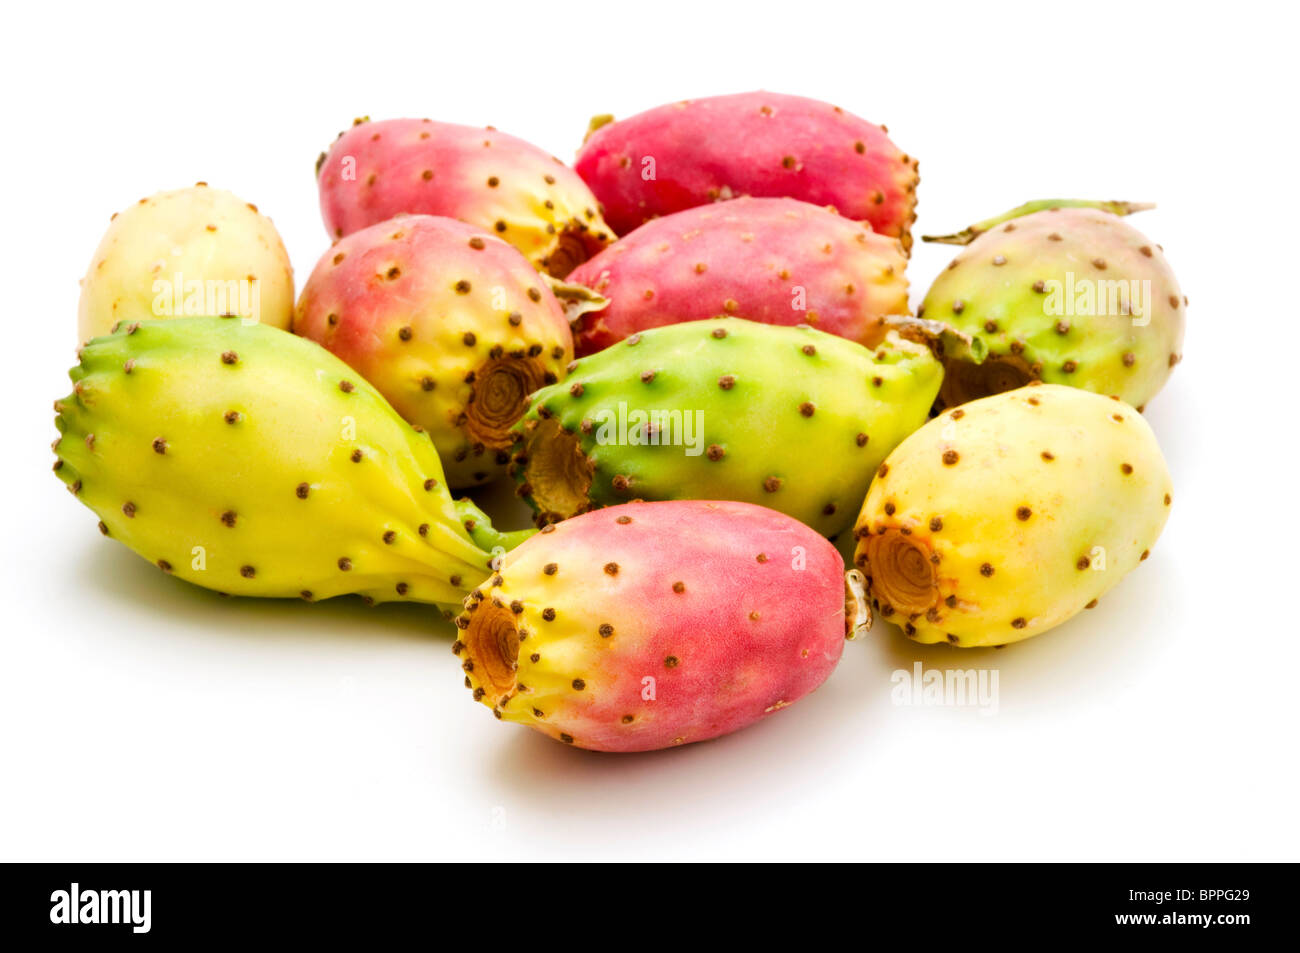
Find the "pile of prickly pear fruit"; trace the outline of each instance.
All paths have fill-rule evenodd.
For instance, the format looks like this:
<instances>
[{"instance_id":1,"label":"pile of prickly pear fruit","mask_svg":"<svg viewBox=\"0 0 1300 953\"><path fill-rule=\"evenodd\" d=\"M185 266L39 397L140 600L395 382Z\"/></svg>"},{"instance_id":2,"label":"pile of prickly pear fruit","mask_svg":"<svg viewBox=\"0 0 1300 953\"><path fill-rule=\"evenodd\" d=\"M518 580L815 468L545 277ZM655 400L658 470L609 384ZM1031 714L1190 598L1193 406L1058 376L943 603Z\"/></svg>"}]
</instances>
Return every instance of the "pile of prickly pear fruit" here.
<instances>
[{"instance_id":1,"label":"pile of prickly pear fruit","mask_svg":"<svg viewBox=\"0 0 1300 953\"><path fill-rule=\"evenodd\" d=\"M879 127L832 104L758 91L669 104L621 121L597 116L572 165L506 133L421 119L357 120L317 161L318 199L331 242L294 301L293 270L274 225L254 205L206 185L158 193L115 215L83 278L72 392L57 402L56 475L98 518L98 528L172 576L234 596L421 601L450 622L466 688L500 720L524 723L568 745L603 751L644 751L711 739L772 715L817 688L876 616L918 642L998 648L1049 630L1088 608L1149 555L1172 506L1170 473L1142 410L1181 360L1186 301L1161 249L1128 224L1131 202L1035 201L937 240L964 246L911 312L908 279L919 165ZM515 488L513 508L458 494L500 481Z\"/></svg>"}]
</instances>

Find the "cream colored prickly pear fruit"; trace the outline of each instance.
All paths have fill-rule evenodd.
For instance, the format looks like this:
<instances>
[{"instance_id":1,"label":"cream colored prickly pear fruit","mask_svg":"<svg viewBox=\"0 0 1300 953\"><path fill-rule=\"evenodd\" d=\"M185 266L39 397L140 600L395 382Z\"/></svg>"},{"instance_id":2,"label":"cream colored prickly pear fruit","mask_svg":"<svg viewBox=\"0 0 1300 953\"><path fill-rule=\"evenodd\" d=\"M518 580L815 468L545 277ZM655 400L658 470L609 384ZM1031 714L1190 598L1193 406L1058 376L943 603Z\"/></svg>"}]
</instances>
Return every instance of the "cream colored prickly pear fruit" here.
<instances>
[{"instance_id":1,"label":"cream colored prickly pear fruit","mask_svg":"<svg viewBox=\"0 0 1300 953\"><path fill-rule=\"evenodd\" d=\"M236 315L249 321L288 330L294 305L293 275L287 252L272 222L254 206L231 193L199 184L194 187L157 193L116 214L96 250L81 284L79 311L79 342L110 333L118 323L163 318Z\"/></svg>"}]
</instances>

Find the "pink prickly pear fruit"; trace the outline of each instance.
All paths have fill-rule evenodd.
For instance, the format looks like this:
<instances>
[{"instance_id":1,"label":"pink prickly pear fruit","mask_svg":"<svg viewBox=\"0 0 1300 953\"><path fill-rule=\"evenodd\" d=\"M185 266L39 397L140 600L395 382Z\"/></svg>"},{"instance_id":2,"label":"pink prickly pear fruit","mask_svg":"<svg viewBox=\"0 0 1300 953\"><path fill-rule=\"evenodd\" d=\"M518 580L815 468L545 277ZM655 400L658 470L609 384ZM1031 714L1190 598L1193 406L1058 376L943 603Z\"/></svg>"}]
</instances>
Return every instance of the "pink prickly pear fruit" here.
<instances>
[{"instance_id":1,"label":"pink prickly pear fruit","mask_svg":"<svg viewBox=\"0 0 1300 953\"><path fill-rule=\"evenodd\" d=\"M705 740L745 727L789 705L818 687L838 663L844 642L871 625L859 573L844 574L840 553L816 532L785 515L752 504L711 501L668 501L622 504L551 525L504 557L496 573L466 598L454 651L461 657L468 689L500 719L527 725L567 744L602 751L645 751Z\"/></svg>"},{"instance_id":2,"label":"pink prickly pear fruit","mask_svg":"<svg viewBox=\"0 0 1300 953\"><path fill-rule=\"evenodd\" d=\"M412 215L373 225L337 241L320 260L305 286L296 309L293 330L330 350L372 383L407 421L428 431L444 463L450 485L461 487L482 483L503 472L509 462L510 428L527 410L529 393L558 380L573 355L571 333L562 309L545 281L516 249L478 227L443 217Z\"/></svg>"},{"instance_id":3,"label":"pink prickly pear fruit","mask_svg":"<svg viewBox=\"0 0 1300 953\"><path fill-rule=\"evenodd\" d=\"M484 129L419 119L399 119L375 122L358 118L316 162L322 214L329 234L335 239L406 212L452 217L490 230L520 250L539 270L560 278L613 237L600 215L598 202L574 171L536 146L488 127Z\"/></svg>"},{"instance_id":4,"label":"pink prickly pear fruit","mask_svg":"<svg viewBox=\"0 0 1300 953\"><path fill-rule=\"evenodd\" d=\"M583 313L575 319L575 341L579 355L591 354L633 334L659 326L729 315L773 325L806 325L874 348L887 334L885 316L909 314L905 256L900 240L873 233L869 227L824 208L789 198L741 198L729 202L694 208L648 222L574 270L567 282L588 287L609 301L604 308L579 300Z\"/></svg>"},{"instance_id":5,"label":"pink prickly pear fruit","mask_svg":"<svg viewBox=\"0 0 1300 953\"><path fill-rule=\"evenodd\" d=\"M617 122L609 116L595 117L574 166L602 204L606 220L620 236L655 217L738 196L789 197L836 208L846 218L868 222L877 233L900 239L905 250L911 247L910 225L914 222L919 164L891 142L886 130L825 102L760 91L691 100L665 105Z\"/></svg>"}]
</instances>

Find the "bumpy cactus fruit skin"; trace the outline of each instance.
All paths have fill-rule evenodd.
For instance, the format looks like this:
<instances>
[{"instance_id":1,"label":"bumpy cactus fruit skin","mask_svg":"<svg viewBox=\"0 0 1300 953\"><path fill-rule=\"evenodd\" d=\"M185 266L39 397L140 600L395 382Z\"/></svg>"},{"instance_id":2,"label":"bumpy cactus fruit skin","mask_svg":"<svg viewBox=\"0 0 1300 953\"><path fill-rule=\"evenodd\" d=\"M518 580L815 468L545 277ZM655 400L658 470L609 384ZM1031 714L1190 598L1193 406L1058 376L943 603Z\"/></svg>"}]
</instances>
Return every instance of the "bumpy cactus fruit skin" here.
<instances>
[{"instance_id":1,"label":"bumpy cactus fruit skin","mask_svg":"<svg viewBox=\"0 0 1300 953\"><path fill-rule=\"evenodd\" d=\"M984 341L990 357L979 365L949 360L941 401L947 406L1021 386L1032 379L1073 386L1122 400L1140 409L1162 388L1182 354L1186 301L1161 250L1119 216L1146 207L1116 202L1090 203L1073 200L1048 200L1027 205L940 241L969 244L933 283L919 313Z\"/></svg>"},{"instance_id":2,"label":"bumpy cactus fruit skin","mask_svg":"<svg viewBox=\"0 0 1300 953\"><path fill-rule=\"evenodd\" d=\"M903 438L925 422L941 381L942 367L927 348L892 335L874 351L807 327L786 328L728 317L653 329L572 364L566 381L534 393L532 408L516 428L520 440L512 468L520 493L535 509L539 525L564 519L592 508L631 500L728 499L758 504L786 513L828 536L848 527L879 463Z\"/></svg>"},{"instance_id":3,"label":"bumpy cactus fruit skin","mask_svg":"<svg viewBox=\"0 0 1300 953\"><path fill-rule=\"evenodd\" d=\"M909 315L906 258L899 240L872 233L870 228L827 209L788 198L743 199L687 210L647 223L571 272L568 282L590 288L609 301L604 308L589 308L576 320L576 341L580 355L595 352L636 332L663 325L727 315L778 325L806 324L871 347L885 337L884 315Z\"/></svg>"},{"instance_id":4,"label":"bumpy cactus fruit skin","mask_svg":"<svg viewBox=\"0 0 1300 953\"><path fill-rule=\"evenodd\" d=\"M230 319L202 318L126 324L111 336L96 338L81 350L81 363L71 371L74 392L57 403L56 473L79 499L101 517L100 530L163 569L192 583L234 595L320 599L356 592L373 601L410 600L453 606L488 573L493 555L476 545L463 521L479 512L457 507L447 491L439 458L427 436L405 423L355 371L313 343L280 330Z\"/></svg>"},{"instance_id":5,"label":"bumpy cactus fruit skin","mask_svg":"<svg viewBox=\"0 0 1300 953\"><path fill-rule=\"evenodd\" d=\"M1128 404L1065 386L1034 384L947 410L905 440L883 463L858 516L855 564L867 576L869 592L879 615L922 643L948 642L959 647L998 646L1038 635L1090 607L1148 555L1166 521L1173 497L1168 469L1148 423Z\"/></svg>"},{"instance_id":6,"label":"bumpy cactus fruit skin","mask_svg":"<svg viewBox=\"0 0 1300 953\"><path fill-rule=\"evenodd\" d=\"M456 218L492 231L521 251L538 269L561 278L577 264L599 251L614 236L602 219L596 199L576 173L559 160L527 142L495 130L417 119L375 121L357 119L318 160L317 173L322 213L330 236L337 239L402 213L421 213Z\"/></svg>"},{"instance_id":7,"label":"bumpy cactus fruit skin","mask_svg":"<svg viewBox=\"0 0 1300 953\"><path fill-rule=\"evenodd\" d=\"M573 355L571 331L563 311L546 282L512 246L474 226L443 217L402 216L348 235L325 253L305 285L295 313L293 331L323 345L375 385L401 415L429 432L443 461L448 480L454 488L482 483L504 472L512 437L509 428L524 414L530 392L558 380Z\"/></svg>"},{"instance_id":8,"label":"bumpy cactus fruit skin","mask_svg":"<svg viewBox=\"0 0 1300 953\"><path fill-rule=\"evenodd\" d=\"M601 202L606 219L620 236L653 218L736 196L789 197L836 209L848 219L867 221L877 233L900 239L905 250L911 247L910 225L914 222L919 163L896 147L884 130L833 105L806 98L763 91L690 100L665 105L615 123L609 116L596 117L574 166Z\"/></svg>"},{"instance_id":9,"label":"bumpy cactus fruit skin","mask_svg":"<svg viewBox=\"0 0 1300 953\"><path fill-rule=\"evenodd\" d=\"M251 204L228 192L199 183L195 187L157 193L114 215L82 281L79 309L79 342L109 333L118 322L204 315L234 314L278 328L287 328L292 317L294 284L288 255L272 221Z\"/></svg>"},{"instance_id":10,"label":"bumpy cactus fruit skin","mask_svg":"<svg viewBox=\"0 0 1300 953\"><path fill-rule=\"evenodd\" d=\"M764 508L736 502L677 501L624 504L550 526L505 556L497 573L467 597L453 649L461 659L468 688L502 720L525 724L569 745L610 752L646 751L701 741L734 731L787 707L822 684L839 661L844 641L871 624L856 572L846 575L836 548L797 521Z\"/></svg>"}]
</instances>

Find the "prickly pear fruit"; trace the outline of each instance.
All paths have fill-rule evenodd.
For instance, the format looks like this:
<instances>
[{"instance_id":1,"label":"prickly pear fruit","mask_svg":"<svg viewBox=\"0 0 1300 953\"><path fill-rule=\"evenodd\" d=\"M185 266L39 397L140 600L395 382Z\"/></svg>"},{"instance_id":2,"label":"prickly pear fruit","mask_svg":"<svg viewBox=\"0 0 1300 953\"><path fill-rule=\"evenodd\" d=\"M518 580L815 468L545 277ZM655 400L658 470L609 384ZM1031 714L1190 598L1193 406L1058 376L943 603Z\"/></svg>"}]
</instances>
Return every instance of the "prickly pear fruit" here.
<instances>
[{"instance_id":1,"label":"prickly pear fruit","mask_svg":"<svg viewBox=\"0 0 1300 953\"><path fill-rule=\"evenodd\" d=\"M926 347L892 335L875 351L807 327L787 328L726 317L655 328L571 365L567 381L535 392L530 411L516 428L520 446L512 467L521 495L535 508L539 524L567 518L595 507L637 499L729 499L765 505L794 517L827 536L848 527L878 465L897 444L926 420L942 376L941 366Z\"/></svg>"},{"instance_id":2,"label":"prickly pear fruit","mask_svg":"<svg viewBox=\"0 0 1300 953\"><path fill-rule=\"evenodd\" d=\"M453 606L489 572L492 555L475 544L446 488L440 461L428 437L412 428L353 369L314 344L286 332L233 319L196 318L126 324L111 336L96 338L82 349L80 366L72 369L73 393L57 403L56 472L80 500L101 516L100 529L159 567L197 585L237 595L322 599L357 592L373 601L412 600Z\"/></svg>"},{"instance_id":3,"label":"prickly pear fruit","mask_svg":"<svg viewBox=\"0 0 1300 953\"><path fill-rule=\"evenodd\" d=\"M910 227L915 218L918 161L901 152L887 136L886 130L827 103L801 97L757 92L689 100L665 105L615 123L608 115L595 118L574 166L601 202L606 220L620 236L655 217L737 196L788 197L835 208L848 219L866 221L880 234L900 239L905 250L911 247Z\"/></svg>"},{"instance_id":4,"label":"prickly pear fruit","mask_svg":"<svg viewBox=\"0 0 1300 953\"><path fill-rule=\"evenodd\" d=\"M159 318L233 315L279 328L288 328L292 315L294 291L292 269L282 241L271 220L234 194L199 183L195 187L157 193L114 215L82 281L79 308L79 340L83 342L110 332L117 323Z\"/></svg>"},{"instance_id":5,"label":"prickly pear fruit","mask_svg":"<svg viewBox=\"0 0 1300 953\"><path fill-rule=\"evenodd\" d=\"M1186 301L1161 250L1119 217L1149 206L1050 200L1030 204L952 236L926 240L969 244L933 283L919 313L983 340L990 356L980 365L949 358L941 400L948 406L1020 386L1031 380L1069 385L1120 399L1140 408L1161 389L1181 356Z\"/></svg>"},{"instance_id":6,"label":"prickly pear fruit","mask_svg":"<svg viewBox=\"0 0 1300 953\"><path fill-rule=\"evenodd\" d=\"M591 288L609 301L605 308L586 307L575 323L578 353L589 354L641 330L726 314L769 324L805 324L871 347L885 336L884 316L909 314L905 256L898 240L871 233L870 228L808 203L783 198L743 198L692 209L651 221L574 270L567 281Z\"/></svg>"},{"instance_id":7,"label":"prickly pear fruit","mask_svg":"<svg viewBox=\"0 0 1300 953\"><path fill-rule=\"evenodd\" d=\"M1149 554L1166 520L1173 495L1169 473L1149 424L1129 405L1067 386L1036 384L949 409L903 441L881 467L859 514L855 563L867 575L869 592L880 615L920 642L948 642L961 647L1000 645L1038 635L1089 607Z\"/></svg>"},{"instance_id":8,"label":"prickly pear fruit","mask_svg":"<svg viewBox=\"0 0 1300 953\"><path fill-rule=\"evenodd\" d=\"M825 681L839 659L844 641L871 625L858 573L846 574L837 550L799 522L765 508L735 502L677 501L624 504L552 525L505 556L496 574L466 598L454 651L462 657L467 687L501 719L525 724L568 744L601 751L645 751L709 739L743 727L795 702Z\"/></svg>"},{"instance_id":9,"label":"prickly pear fruit","mask_svg":"<svg viewBox=\"0 0 1300 953\"><path fill-rule=\"evenodd\" d=\"M318 160L317 173L322 212L330 237L339 238L402 213L423 213L459 219L493 231L520 250L537 268L559 278L613 239L594 197L576 173L556 158L529 143L489 127L485 129L417 119L400 119L372 122L365 118L356 120Z\"/></svg>"},{"instance_id":10,"label":"prickly pear fruit","mask_svg":"<svg viewBox=\"0 0 1300 953\"><path fill-rule=\"evenodd\" d=\"M373 384L404 418L428 431L442 459L449 483L458 487L481 483L504 472L511 440L509 429L526 411L528 393L558 380L572 356L572 337L564 313L547 284L514 247L474 226L447 218L418 215L400 217L348 235L324 254L305 285L296 310L293 331L322 344Z\"/></svg>"}]
</instances>

